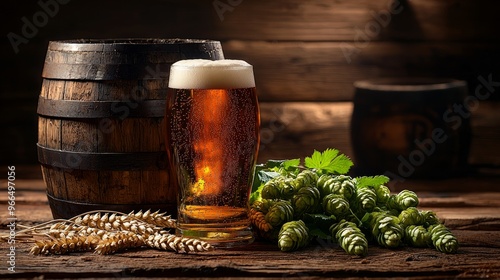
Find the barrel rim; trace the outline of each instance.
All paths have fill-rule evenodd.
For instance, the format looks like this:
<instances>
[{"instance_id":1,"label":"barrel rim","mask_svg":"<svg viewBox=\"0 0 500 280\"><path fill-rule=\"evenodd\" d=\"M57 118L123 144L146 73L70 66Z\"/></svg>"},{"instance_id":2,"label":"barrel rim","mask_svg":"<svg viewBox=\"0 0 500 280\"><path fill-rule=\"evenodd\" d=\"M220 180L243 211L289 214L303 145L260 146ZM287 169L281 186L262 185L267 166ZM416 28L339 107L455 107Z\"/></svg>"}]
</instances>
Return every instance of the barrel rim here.
<instances>
[{"instance_id":1,"label":"barrel rim","mask_svg":"<svg viewBox=\"0 0 500 280\"><path fill-rule=\"evenodd\" d=\"M412 92L433 91L457 88L467 88L467 83L466 81L449 78L441 78L419 77L414 77L412 78L383 78L363 80L354 82L354 86L356 89L360 89L372 91L403 92Z\"/></svg>"},{"instance_id":2,"label":"barrel rim","mask_svg":"<svg viewBox=\"0 0 500 280\"><path fill-rule=\"evenodd\" d=\"M78 39L62 40L49 41L48 50L53 51L113 51L126 50L130 48L135 49L139 47L147 50L156 49L160 49L168 47L183 45L209 44L220 45L220 41L205 39L194 39L172 38L111 38L107 39L87 38Z\"/></svg>"}]
</instances>

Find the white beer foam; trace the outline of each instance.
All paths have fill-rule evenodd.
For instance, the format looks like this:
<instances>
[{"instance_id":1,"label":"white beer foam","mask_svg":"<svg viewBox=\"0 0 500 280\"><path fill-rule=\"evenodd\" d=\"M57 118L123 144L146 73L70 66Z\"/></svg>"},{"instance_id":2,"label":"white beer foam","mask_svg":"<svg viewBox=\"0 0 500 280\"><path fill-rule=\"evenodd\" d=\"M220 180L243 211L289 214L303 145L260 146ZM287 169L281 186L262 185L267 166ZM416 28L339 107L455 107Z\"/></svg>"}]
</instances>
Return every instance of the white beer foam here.
<instances>
[{"instance_id":1,"label":"white beer foam","mask_svg":"<svg viewBox=\"0 0 500 280\"><path fill-rule=\"evenodd\" d=\"M221 60L190 59L186 60L182 60L172 64L169 79L169 87L179 89L220 89L243 88L250 88L255 87L253 70L253 66L242 60L233 60L229 59Z\"/></svg>"}]
</instances>

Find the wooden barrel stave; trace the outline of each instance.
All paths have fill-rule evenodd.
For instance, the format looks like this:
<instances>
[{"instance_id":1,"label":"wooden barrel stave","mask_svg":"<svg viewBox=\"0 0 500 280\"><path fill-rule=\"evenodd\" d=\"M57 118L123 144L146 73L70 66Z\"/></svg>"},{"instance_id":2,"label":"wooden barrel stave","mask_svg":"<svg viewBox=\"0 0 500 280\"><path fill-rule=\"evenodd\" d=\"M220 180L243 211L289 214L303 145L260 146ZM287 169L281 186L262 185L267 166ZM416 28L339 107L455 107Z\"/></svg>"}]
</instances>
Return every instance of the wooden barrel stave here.
<instances>
[{"instance_id":1,"label":"wooden barrel stave","mask_svg":"<svg viewBox=\"0 0 500 280\"><path fill-rule=\"evenodd\" d=\"M52 143L57 144L46 147L68 151L102 153L110 152L129 153L138 151L147 152L165 152L165 146L164 137L165 131L163 118L126 118L122 119L106 119L106 128L102 129L102 119L82 120L65 119L61 120L50 120L51 129L47 128L47 133L56 126L55 134L48 138ZM97 171L77 170L71 164L78 162L68 162L70 169L63 171L65 181L59 180L59 176L55 176L57 182L52 181L53 189L49 193L56 197L67 197L76 202L86 202L91 201L96 204L113 204L113 199L120 198L120 204L161 204L167 201L173 205L176 193L170 188L161 187L150 190L147 186L169 186L168 175L162 170L130 171ZM155 80L137 82L127 81L120 83L116 81L108 82L88 82L80 83L72 81L56 80L51 80L48 88L53 98L65 100L95 100L99 101L118 100L139 86L149 94L143 97L149 99L161 98L159 90L162 86L166 88L165 82L159 83ZM88 188L74 188L79 184L85 184ZM91 94L99 93L98 97ZM127 187L131 185L135 186L133 188ZM148 88L151 83L152 89Z\"/></svg>"}]
</instances>

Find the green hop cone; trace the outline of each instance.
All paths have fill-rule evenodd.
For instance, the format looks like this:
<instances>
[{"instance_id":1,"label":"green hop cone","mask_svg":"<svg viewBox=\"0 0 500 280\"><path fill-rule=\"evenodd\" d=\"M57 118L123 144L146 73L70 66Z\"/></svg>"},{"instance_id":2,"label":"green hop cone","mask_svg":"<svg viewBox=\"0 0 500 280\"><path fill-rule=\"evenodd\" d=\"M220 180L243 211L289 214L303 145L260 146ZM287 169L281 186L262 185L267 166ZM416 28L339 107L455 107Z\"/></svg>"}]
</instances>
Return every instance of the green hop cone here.
<instances>
[{"instance_id":1,"label":"green hop cone","mask_svg":"<svg viewBox=\"0 0 500 280\"><path fill-rule=\"evenodd\" d=\"M261 193L262 197L262 198L269 199L275 199L280 198L281 194L280 188L280 184L279 180L276 179L280 177L277 177L272 179L265 183Z\"/></svg>"},{"instance_id":2,"label":"green hop cone","mask_svg":"<svg viewBox=\"0 0 500 280\"><path fill-rule=\"evenodd\" d=\"M456 253L458 249L459 245L457 238L454 236L448 228L442 224L431 225L428 229L430 233L431 239L434 246L438 251L445 253Z\"/></svg>"},{"instance_id":3,"label":"green hop cone","mask_svg":"<svg viewBox=\"0 0 500 280\"><path fill-rule=\"evenodd\" d=\"M292 197L295 191L295 188L293 184L293 179L287 178L283 176L279 176L272 179L265 183L261 193L263 199L288 199Z\"/></svg>"},{"instance_id":4,"label":"green hop cone","mask_svg":"<svg viewBox=\"0 0 500 280\"><path fill-rule=\"evenodd\" d=\"M373 188L369 187L364 187L358 189L353 198L354 200L354 204L356 207L358 211L371 212L373 211L376 206L377 202L377 196Z\"/></svg>"},{"instance_id":5,"label":"green hop cone","mask_svg":"<svg viewBox=\"0 0 500 280\"><path fill-rule=\"evenodd\" d=\"M343 195L345 199L349 200L353 196L356 191L356 180L348 176L344 175L332 176L324 174L319 177L317 182L317 186L320 191L322 198L329 194L333 193L334 194Z\"/></svg>"},{"instance_id":6,"label":"green hop cone","mask_svg":"<svg viewBox=\"0 0 500 280\"><path fill-rule=\"evenodd\" d=\"M281 187L281 191L282 199L290 199L294 194L296 190L294 184L294 180L290 178L283 179L280 185Z\"/></svg>"},{"instance_id":7,"label":"green hop cone","mask_svg":"<svg viewBox=\"0 0 500 280\"><path fill-rule=\"evenodd\" d=\"M403 190L398 194L398 198L401 211L410 207L417 207L419 203L419 200L417 195L415 192L407 190Z\"/></svg>"},{"instance_id":8,"label":"green hop cone","mask_svg":"<svg viewBox=\"0 0 500 280\"><path fill-rule=\"evenodd\" d=\"M282 225L282 224L292 220L294 215L294 211L290 201L281 200L276 202L269 208L269 209L265 216L265 221L274 227L278 227Z\"/></svg>"},{"instance_id":9,"label":"green hop cone","mask_svg":"<svg viewBox=\"0 0 500 280\"><path fill-rule=\"evenodd\" d=\"M302 188L303 187L309 186L316 187L316 185L318 180L318 176L316 172L309 170L304 170L298 174L294 181L294 185L296 190L298 190Z\"/></svg>"},{"instance_id":10,"label":"green hop cone","mask_svg":"<svg viewBox=\"0 0 500 280\"><path fill-rule=\"evenodd\" d=\"M334 194L329 194L323 198L323 204L322 202L323 208L324 210L327 215L333 215L338 218L343 218L347 216L350 212L350 208L349 203L342 195Z\"/></svg>"},{"instance_id":11,"label":"green hop cone","mask_svg":"<svg viewBox=\"0 0 500 280\"><path fill-rule=\"evenodd\" d=\"M403 228L405 228L411 225L423 225L425 221L425 217L422 214L417 208L413 207L410 207L400 212L399 217L398 217Z\"/></svg>"},{"instance_id":12,"label":"green hop cone","mask_svg":"<svg viewBox=\"0 0 500 280\"><path fill-rule=\"evenodd\" d=\"M424 222L427 227L431 225L439 224L440 222L437 216L434 212L429 210L430 211L422 211L421 213L423 217L424 221Z\"/></svg>"},{"instance_id":13,"label":"green hop cone","mask_svg":"<svg viewBox=\"0 0 500 280\"><path fill-rule=\"evenodd\" d=\"M302 188L294 195L292 199L292 203L294 210L295 215L298 217L306 213L311 213L317 209L320 203L320 194L319 190L315 187L308 186Z\"/></svg>"},{"instance_id":14,"label":"green hop cone","mask_svg":"<svg viewBox=\"0 0 500 280\"><path fill-rule=\"evenodd\" d=\"M301 219L297 221L291 221L284 224L283 225L278 235L278 245L281 251L294 251L304 247L309 244L309 230Z\"/></svg>"},{"instance_id":15,"label":"green hop cone","mask_svg":"<svg viewBox=\"0 0 500 280\"><path fill-rule=\"evenodd\" d=\"M395 209L401 211L406 209L410 207L417 207L419 203L418 196L412 191L407 190L403 190L397 194L393 195L390 196L388 201L387 202L387 206L390 208Z\"/></svg>"},{"instance_id":16,"label":"green hop cone","mask_svg":"<svg viewBox=\"0 0 500 280\"><path fill-rule=\"evenodd\" d=\"M269 209L277 200L263 199L262 200L254 201L250 208L252 208L265 214L267 213Z\"/></svg>"},{"instance_id":17,"label":"green hop cone","mask_svg":"<svg viewBox=\"0 0 500 280\"><path fill-rule=\"evenodd\" d=\"M334 224L330 227L330 231L332 238L338 242L345 252L352 255L365 256L368 250L368 242L365 236L359 228L354 223L342 220L338 223Z\"/></svg>"},{"instance_id":18,"label":"green hop cone","mask_svg":"<svg viewBox=\"0 0 500 280\"><path fill-rule=\"evenodd\" d=\"M398 247L400 244L404 235L404 232L402 228L398 223L397 218L393 216L389 216L378 221L379 226L379 234L377 240L380 245L387 247Z\"/></svg>"},{"instance_id":19,"label":"green hop cone","mask_svg":"<svg viewBox=\"0 0 500 280\"><path fill-rule=\"evenodd\" d=\"M385 205L389 199L390 195L390 190L387 186L383 185L378 185L380 186L374 187L377 199L377 203L381 205Z\"/></svg>"},{"instance_id":20,"label":"green hop cone","mask_svg":"<svg viewBox=\"0 0 500 280\"><path fill-rule=\"evenodd\" d=\"M369 229L379 245L386 247L393 248L398 247L401 243L404 236L404 230L400 224L400 222L398 218L387 213L383 212L373 212L369 214L369 218L366 222Z\"/></svg>"},{"instance_id":21,"label":"green hop cone","mask_svg":"<svg viewBox=\"0 0 500 280\"><path fill-rule=\"evenodd\" d=\"M420 225L409 225L409 226L405 228L405 242L410 245L416 247L426 247L430 244L432 244L431 237L430 233L428 231L424 226Z\"/></svg>"}]
</instances>

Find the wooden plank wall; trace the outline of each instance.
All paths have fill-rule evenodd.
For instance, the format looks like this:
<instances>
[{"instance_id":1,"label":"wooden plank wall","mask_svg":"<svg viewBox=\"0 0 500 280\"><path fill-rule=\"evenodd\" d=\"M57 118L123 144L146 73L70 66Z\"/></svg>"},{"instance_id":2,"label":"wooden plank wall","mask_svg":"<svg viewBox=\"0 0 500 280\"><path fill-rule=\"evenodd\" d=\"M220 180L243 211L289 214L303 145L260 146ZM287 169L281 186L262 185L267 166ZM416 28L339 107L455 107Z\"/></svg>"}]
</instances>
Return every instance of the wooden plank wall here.
<instances>
[{"instance_id":1,"label":"wooden plank wall","mask_svg":"<svg viewBox=\"0 0 500 280\"><path fill-rule=\"evenodd\" d=\"M271 158L297 157L310 154L313 149L335 147L352 156L349 135L350 114L352 110L353 82L366 78L419 76L463 79L468 82L471 94L480 83L478 77L500 82L500 30L496 21L500 2L493 0L358 0L316 0L312 1L294 0L168 0L116 1L43 0L39 1L8 1L2 4L5 14L0 28L5 37L0 49L2 73L0 103L2 135L0 139L0 164L36 163L36 102L41 85L41 71L48 40L80 38L123 38L127 37L194 38L206 38L220 40L227 58L242 58L254 65L262 112L262 148L259 161ZM472 119L473 139L470 162L474 164L500 166L500 114L499 97L500 85L494 84L492 94L488 100L481 102ZM17 46L17 54L8 38L12 32L26 39ZM39 22L31 33L23 26L34 20Z\"/></svg>"}]
</instances>

